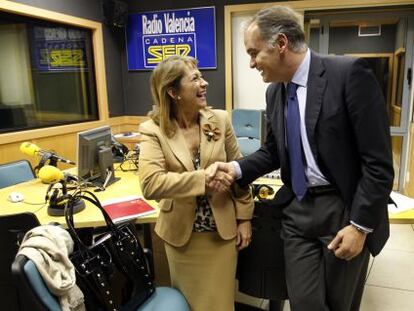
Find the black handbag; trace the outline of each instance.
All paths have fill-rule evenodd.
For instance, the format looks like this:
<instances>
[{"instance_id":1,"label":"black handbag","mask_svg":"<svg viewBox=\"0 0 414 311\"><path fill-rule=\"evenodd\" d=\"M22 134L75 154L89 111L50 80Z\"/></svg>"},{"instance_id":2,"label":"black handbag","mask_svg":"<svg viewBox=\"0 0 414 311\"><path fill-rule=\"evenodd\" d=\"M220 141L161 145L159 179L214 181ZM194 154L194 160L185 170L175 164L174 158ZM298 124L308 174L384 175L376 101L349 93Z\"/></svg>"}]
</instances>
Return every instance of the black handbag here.
<instances>
[{"instance_id":1,"label":"black handbag","mask_svg":"<svg viewBox=\"0 0 414 311\"><path fill-rule=\"evenodd\" d=\"M75 242L75 250L70 257L76 271L77 284L85 296L85 305L88 310L135 310L150 297L155 290L145 255L138 238L133 223L114 224L94 194L88 191L77 191L69 197L65 210L65 217L69 232ZM100 228L100 234L87 246L74 228L73 213L74 202L79 199L83 199L92 203L102 212L106 225L102 234L102 228Z\"/></svg>"}]
</instances>

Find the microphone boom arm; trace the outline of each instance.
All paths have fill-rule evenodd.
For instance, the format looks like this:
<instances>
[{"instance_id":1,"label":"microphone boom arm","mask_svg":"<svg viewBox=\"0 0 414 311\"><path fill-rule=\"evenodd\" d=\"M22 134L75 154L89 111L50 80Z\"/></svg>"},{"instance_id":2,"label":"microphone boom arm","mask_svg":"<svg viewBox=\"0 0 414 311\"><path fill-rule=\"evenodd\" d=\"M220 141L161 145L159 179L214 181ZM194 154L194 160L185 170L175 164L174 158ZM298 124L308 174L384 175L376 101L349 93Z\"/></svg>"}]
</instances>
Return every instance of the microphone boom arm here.
<instances>
[{"instance_id":1,"label":"microphone boom arm","mask_svg":"<svg viewBox=\"0 0 414 311\"><path fill-rule=\"evenodd\" d=\"M57 160L52 157L53 154L51 153L44 153L41 158L38 165L34 168L34 172L37 174L40 169L45 165L46 161L50 160L49 161L49 164L53 166L57 167Z\"/></svg>"}]
</instances>

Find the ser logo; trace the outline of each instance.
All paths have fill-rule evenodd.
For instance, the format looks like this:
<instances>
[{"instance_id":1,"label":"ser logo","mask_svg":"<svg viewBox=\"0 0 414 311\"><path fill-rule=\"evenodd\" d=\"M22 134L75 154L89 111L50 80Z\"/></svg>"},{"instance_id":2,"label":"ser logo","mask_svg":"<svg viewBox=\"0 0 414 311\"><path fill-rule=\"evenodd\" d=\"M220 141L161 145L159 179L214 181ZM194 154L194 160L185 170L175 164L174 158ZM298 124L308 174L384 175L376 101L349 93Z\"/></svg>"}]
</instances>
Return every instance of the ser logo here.
<instances>
[{"instance_id":1,"label":"ser logo","mask_svg":"<svg viewBox=\"0 0 414 311\"><path fill-rule=\"evenodd\" d=\"M149 64L157 64L162 61L162 60L174 55L186 56L189 55L189 54L191 50L191 46L188 44L171 44L169 45L157 45L149 46L148 49L148 54L151 56L147 58L148 65Z\"/></svg>"},{"instance_id":2,"label":"ser logo","mask_svg":"<svg viewBox=\"0 0 414 311\"><path fill-rule=\"evenodd\" d=\"M40 61L42 65L48 65L55 68L62 67L84 67L85 65L83 50L79 49L58 49L53 50L41 49L41 57Z\"/></svg>"}]
</instances>

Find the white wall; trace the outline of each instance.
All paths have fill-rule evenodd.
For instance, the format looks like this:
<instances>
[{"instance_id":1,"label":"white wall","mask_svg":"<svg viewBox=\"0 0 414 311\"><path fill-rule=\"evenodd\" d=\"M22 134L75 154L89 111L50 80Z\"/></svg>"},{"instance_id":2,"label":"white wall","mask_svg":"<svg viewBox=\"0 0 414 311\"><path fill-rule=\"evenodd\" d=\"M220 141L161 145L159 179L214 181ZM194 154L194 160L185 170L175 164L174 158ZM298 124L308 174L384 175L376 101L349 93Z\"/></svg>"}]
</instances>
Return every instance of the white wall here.
<instances>
[{"instance_id":1,"label":"white wall","mask_svg":"<svg viewBox=\"0 0 414 311\"><path fill-rule=\"evenodd\" d=\"M233 98L234 108L253 109L265 109L265 92L268 84L264 83L258 71L249 67L249 57L245 50L244 43L242 24L244 22L251 16L249 15L241 15L239 16L233 16L232 21L232 42L233 50L232 48L233 72Z\"/></svg>"}]
</instances>

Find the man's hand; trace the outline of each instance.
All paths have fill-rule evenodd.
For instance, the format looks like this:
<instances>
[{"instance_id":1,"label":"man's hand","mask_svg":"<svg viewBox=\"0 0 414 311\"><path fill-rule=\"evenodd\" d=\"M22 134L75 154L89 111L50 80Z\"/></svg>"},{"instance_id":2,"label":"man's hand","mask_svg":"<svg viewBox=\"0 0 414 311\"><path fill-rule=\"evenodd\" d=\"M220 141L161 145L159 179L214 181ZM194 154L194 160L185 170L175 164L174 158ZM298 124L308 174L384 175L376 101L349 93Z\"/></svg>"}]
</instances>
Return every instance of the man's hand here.
<instances>
[{"instance_id":1,"label":"man's hand","mask_svg":"<svg viewBox=\"0 0 414 311\"><path fill-rule=\"evenodd\" d=\"M217 164L217 169L221 171L223 171L230 175L233 179L233 181L236 177L236 171L233 163L229 162L228 163L224 162L218 162L214 163Z\"/></svg>"},{"instance_id":2,"label":"man's hand","mask_svg":"<svg viewBox=\"0 0 414 311\"><path fill-rule=\"evenodd\" d=\"M223 192L227 191L230 187L234 180L233 177L225 172L226 171L219 170L219 166L218 163L214 163L207 168L205 169L206 185L206 193L217 192Z\"/></svg>"},{"instance_id":3,"label":"man's hand","mask_svg":"<svg viewBox=\"0 0 414 311\"><path fill-rule=\"evenodd\" d=\"M366 237L367 234L362 232L358 230L352 225L348 225L339 231L335 237L327 247L334 252L336 257L349 261L361 253L362 249L363 249Z\"/></svg>"},{"instance_id":4,"label":"man's hand","mask_svg":"<svg viewBox=\"0 0 414 311\"><path fill-rule=\"evenodd\" d=\"M251 224L250 220L240 220L237 227L237 237L236 244L238 248L238 250L241 250L245 248L250 244L251 240L252 233Z\"/></svg>"}]
</instances>

